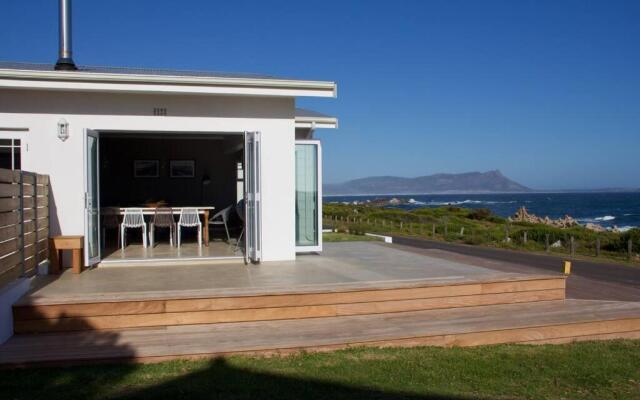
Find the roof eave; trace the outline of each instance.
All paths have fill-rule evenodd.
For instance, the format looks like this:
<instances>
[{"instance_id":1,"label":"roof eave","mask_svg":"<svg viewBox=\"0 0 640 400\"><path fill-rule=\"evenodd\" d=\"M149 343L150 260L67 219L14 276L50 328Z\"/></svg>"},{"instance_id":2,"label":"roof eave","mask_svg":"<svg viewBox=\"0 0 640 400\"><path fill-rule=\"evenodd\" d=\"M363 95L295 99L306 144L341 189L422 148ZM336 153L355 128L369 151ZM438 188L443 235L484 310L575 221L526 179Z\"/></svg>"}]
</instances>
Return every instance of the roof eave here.
<instances>
[{"instance_id":1,"label":"roof eave","mask_svg":"<svg viewBox=\"0 0 640 400\"><path fill-rule=\"evenodd\" d=\"M321 118L303 117L295 117L295 127L297 128L332 129L338 129L338 119L334 117Z\"/></svg>"},{"instance_id":2,"label":"roof eave","mask_svg":"<svg viewBox=\"0 0 640 400\"><path fill-rule=\"evenodd\" d=\"M8 87L28 89L73 90L100 91L126 91L184 93L207 94L243 94L324 97L337 97L337 87L336 82L282 79L255 78L215 77L206 77L130 74L102 73L63 71L38 71L11 69L0 69L0 87ZM252 93L253 89L258 93Z\"/></svg>"}]
</instances>

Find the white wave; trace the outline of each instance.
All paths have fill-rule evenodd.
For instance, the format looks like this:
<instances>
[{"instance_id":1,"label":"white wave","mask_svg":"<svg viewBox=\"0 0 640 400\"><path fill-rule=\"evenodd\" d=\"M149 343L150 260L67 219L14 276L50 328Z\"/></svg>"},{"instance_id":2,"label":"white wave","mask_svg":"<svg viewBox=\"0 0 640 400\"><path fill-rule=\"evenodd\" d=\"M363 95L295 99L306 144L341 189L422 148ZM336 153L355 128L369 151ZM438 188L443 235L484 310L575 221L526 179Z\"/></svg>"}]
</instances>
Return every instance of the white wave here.
<instances>
[{"instance_id":1,"label":"white wave","mask_svg":"<svg viewBox=\"0 0 640 400\"><path fill-rule=\"evenodd\" d=\"M408 200L408 203L414 205L425 205L428 204L422 201L416 201L416 200L412 198Z\"/></svg>"},{"instance_id":2,"label":"white wave","mask_svg":"<svg viewBox=\"0 0 640 400\"><path fill-rule=\"evenodd\" d=\"M595 221L610 221L615 219L615 216L605 215L607 216L599 217L594 218Z\"/></svg>"},{"instance_id":3,"label":"white wave","mask_svg":"<svg viewBox=\"0 0 640 400\"><path fill-rule=\"evenodd\" d=\"M481 200L477 200L465 199L467 200L455 201L431 201L423 204L435 206L452 206L456 205L475 204L508 204L517 203L517 201L501 201Z\"/></svg>"},{"instance_id":4,"label":"white wave","mask_svg":"<svg viewBox=\"0 0 640 400\"><path fill-rule=\"evenodd\" d=\"M619 226L621 227L616 227L618 232L626 232L633 229L638 228L635 226Z\"/></svg>"}]
</instances>

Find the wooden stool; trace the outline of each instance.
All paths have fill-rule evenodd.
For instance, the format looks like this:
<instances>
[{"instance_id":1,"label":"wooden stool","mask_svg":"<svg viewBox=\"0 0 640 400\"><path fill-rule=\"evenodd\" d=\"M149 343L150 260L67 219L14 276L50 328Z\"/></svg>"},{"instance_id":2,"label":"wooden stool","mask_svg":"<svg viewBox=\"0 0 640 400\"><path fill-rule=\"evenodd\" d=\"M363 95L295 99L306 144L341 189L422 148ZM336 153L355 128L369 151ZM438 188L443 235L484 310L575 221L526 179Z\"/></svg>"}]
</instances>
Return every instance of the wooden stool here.
<instances>
[{"instance_id":1,"label":"wooden stool","mask_svg":"<svg viewBox=\"0 0 640 400\"><path fill-rule=\"evenodd\" d=\"M51 273L61 273L61 250L72 250L72 269L73 273L78 274L82 271L83 263L82 256L82 252L84 245L84 236L55 236L49 238L50 252L50 267Z\"/></svg>"}]
</instances>

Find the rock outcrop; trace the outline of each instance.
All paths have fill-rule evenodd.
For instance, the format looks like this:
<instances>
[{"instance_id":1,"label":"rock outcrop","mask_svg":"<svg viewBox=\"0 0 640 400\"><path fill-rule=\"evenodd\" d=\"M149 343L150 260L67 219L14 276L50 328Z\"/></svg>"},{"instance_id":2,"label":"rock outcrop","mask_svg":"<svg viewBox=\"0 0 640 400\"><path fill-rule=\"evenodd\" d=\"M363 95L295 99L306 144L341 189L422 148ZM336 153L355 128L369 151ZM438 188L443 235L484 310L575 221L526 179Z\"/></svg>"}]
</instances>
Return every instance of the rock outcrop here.
<instances>
[{"instance_id":1,"label":"rock outcrop","mask_svg":"<svg viewBox=\"0 0 640 400\"><path fill-rule=\"evenodd\" d=\"M528 212L525 206L519 208L515 214L508 219L513 222L526 222L538 224L543 224L556 227L562 228L566 228L574 226L579 225L575 219L568 215L563 218L555 219L551 219L547 217L542 218Z\"/></svg>"}]
</instances>

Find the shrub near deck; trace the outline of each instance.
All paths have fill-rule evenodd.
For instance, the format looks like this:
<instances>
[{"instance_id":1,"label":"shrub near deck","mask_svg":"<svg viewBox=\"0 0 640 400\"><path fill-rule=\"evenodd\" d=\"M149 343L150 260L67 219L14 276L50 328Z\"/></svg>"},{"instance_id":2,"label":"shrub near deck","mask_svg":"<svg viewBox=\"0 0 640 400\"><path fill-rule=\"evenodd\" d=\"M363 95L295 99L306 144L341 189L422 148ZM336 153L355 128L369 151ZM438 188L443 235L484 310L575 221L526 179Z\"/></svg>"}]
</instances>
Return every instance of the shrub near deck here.
<instances>
[{"instance_id":1,"label":"shrub near deck","mask_svg":"<svg viewBox=\"0 0 640 400\"><path fill-rule=\"evenodd\" d=\"M116 398L216 398L233 399L266 398L293 399L352 399L356 398L463 399L487 398L532 399L640 399L640 340L631 341L587 342L565 345L528 346L520 345L506 345L471 348L389 348L383 349L359 348L335 352L274 357L235 356L224 359L168 362L143 365L121 364L38 369L6 370L0 376L0 386L3 399L65 399L84 398L93 399Z\"/></svg>"}]
</instances>

